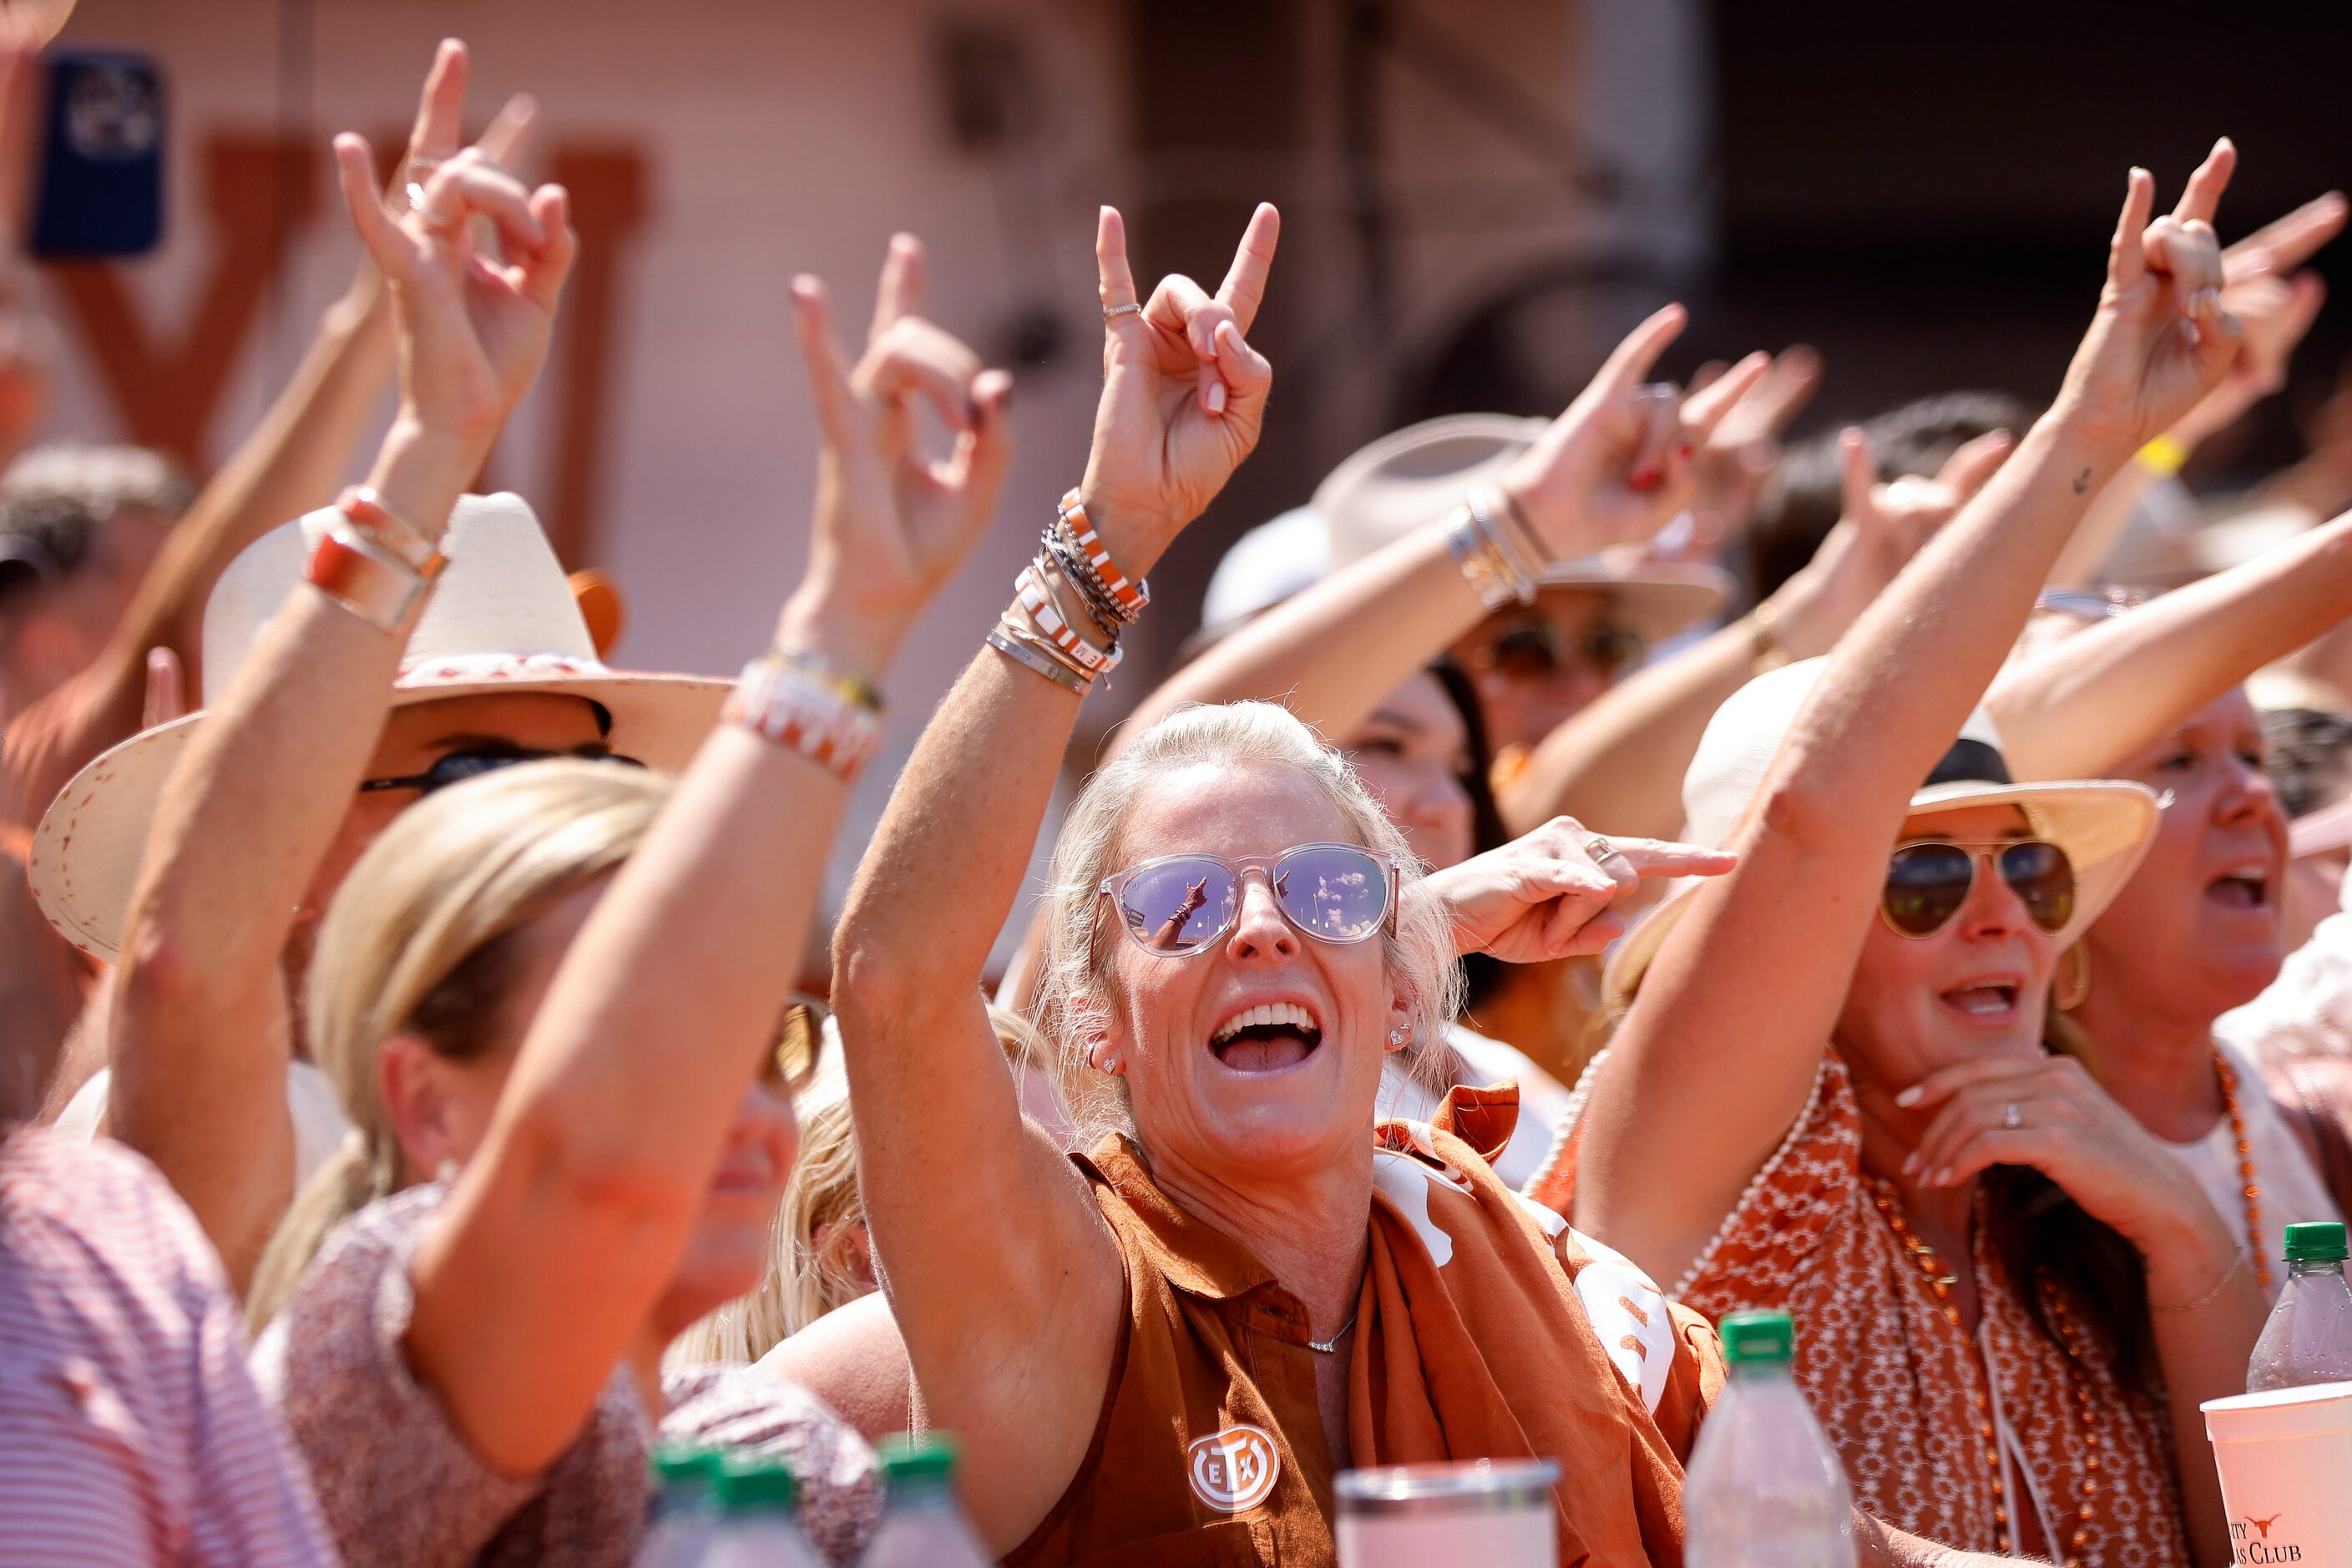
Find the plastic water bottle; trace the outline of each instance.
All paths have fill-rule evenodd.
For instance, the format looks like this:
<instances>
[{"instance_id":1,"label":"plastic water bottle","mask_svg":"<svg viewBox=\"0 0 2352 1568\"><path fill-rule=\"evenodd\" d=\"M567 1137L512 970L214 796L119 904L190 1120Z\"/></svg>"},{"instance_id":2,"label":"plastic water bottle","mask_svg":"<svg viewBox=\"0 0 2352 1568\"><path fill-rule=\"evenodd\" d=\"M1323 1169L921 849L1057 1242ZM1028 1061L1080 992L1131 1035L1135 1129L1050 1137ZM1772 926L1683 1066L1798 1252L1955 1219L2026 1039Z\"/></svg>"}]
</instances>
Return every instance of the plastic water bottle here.
<instances>
[{"instance_id":1,"label":"plastic water bottle","mask_svg":"<svg viewBox=\"0 0 2352 1568\"><path fill-rule=\"evenodd\" d=\"M885 1510L861 1562L860 1568L983 1568L994 1561L961 1511L952 1488L957 1452L952 1441L935 1436L878 1445L887 1492Z\"/></svg>"},{"instance_id":2,"label":"plastic water bottle","mask_svg":"<svg viewBox=\"0 0 2352 1568\"><path fill-rule=\"evenodd\" d=\"M724 1457L719 1450L667 1444L654 1450L648 1466L656 1489L635 1563L635 1568L697 1568L709 1546L719 1517L715 1486Z\"/></svg>"},{"instance_id":3,"label":"plastic water bottle","mask_svg":"<svg viewBox=\"0 0 2352 1568\"><path fill-rule=\"evenodd\" d=\"M2248 1393L2352 1380L2352 1284L2346 1279L2347 1226L2339 1223L2303 1223L2285 1226L2286 1282L2255 1347L2249 1367Z\"/></svg>"},{"instance_id":4,"label":"plastic water bottle","mask_svg":"<svg viewBox=\"0 0 2352 1568\"><path fill-rule=\"evenodd\" d=\"M1718 1326L1729 1370L1729 1383L1702 1426L1685 1479L1686 1558L1689 1568L1854 1568L1850 1487L1834 1453L1791 1375L1793 1328L1787 1313L1775 1311L1743 1311L1727 1314Z\"/></svg>"},{"instance_id":5,"label":"plastic water bottle","mask_svg":"<svg viewBox=\"0 0 2352 1568\"><path fill-rule=\"evenodd\" d=\"M821 1568L821 1560L798 1524L795 1509L796 1487L793 1474L780 1463L763 1457L729 1456L719 1471L716 1489L720 1514L699 1568Z\"/></svg>"}]
</instances>

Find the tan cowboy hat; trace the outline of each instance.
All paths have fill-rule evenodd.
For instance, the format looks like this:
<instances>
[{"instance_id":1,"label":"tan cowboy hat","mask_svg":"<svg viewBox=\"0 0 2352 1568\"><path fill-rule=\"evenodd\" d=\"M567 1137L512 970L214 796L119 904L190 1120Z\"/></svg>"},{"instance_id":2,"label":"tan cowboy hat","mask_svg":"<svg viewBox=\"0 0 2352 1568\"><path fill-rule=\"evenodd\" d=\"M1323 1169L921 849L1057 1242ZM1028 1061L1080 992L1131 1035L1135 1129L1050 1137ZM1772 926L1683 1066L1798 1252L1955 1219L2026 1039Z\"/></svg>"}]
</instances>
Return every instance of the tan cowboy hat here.
<instances>
[{"instance_id":1,"label":"tan cowboy hat","mask_svg":"<svg viewBox=\"0 0 2352 1568\"><path fill-rule=\"evenodd\" d=\"M2073 917L2054 939L2061 951L2079 939L2122 889L2147 850L2158 823L2158 797L2147 786L2128 781L2065 781L2021 784L2011 783L1990 715L1980 707L1972 712L1953 746L1909 803L1912 815L1996 805L2014 805L2023 812L2033 833L2063 849L2074 868L2077 885ZM1712 847L1727 846L1828 661L1818 657L1774 669L1747 683L1718 709L1709 722L1684 781L1685 840ZM1701 879L1681 881L1622 942L1609 961L1605 991L1611 998L1629 997Z\"/></svg>"},{"instance_id":2,"label":"tan cowboy hat","mask_svg":"<svg viewBox=\"0 0 2352 1568\"><path fill-rule=\"evenodd\" d=\"M1436 418L1402 428L1366 446L1340 463L1318 487L1311 503L1329 529L1329 568L1335 570L1371 553L1412 530L1446 514L1474 485L1493 481L1547 429L1545 419L1470 413ZM1728 574L1710 566L1591 556L1555 564L1540 574L1539 586L1600 593L1625 624L1653 646L1717 612L1729 599L1733 585Z\"/></svg>"},{"instance_id":3,"label":"tan cowboy hat","mask_svg":"<svg viewBox=\"0 0 2352 1568\"><path fill-rule=\"evenodd\" d=\"M609 713L614 751L670 772L681 767L715 722L730 682L703 677L614 671L601 664L562 569L530 509L520 497L504 493L459 500L444 541L448 564L404 650L393 706L492 692L553 692L593 700ZM111 961L155 806L177 758L205 716L202 710L142 732L101 754L72 779L42 817L28 858L28 879L44 914L61 935L88 952ZM337 513L327 509L272 531L242 552L224 572L206 604L203 631L205 701L215 700L294 584L312 545Z\"/></svg>"}]
</instances>

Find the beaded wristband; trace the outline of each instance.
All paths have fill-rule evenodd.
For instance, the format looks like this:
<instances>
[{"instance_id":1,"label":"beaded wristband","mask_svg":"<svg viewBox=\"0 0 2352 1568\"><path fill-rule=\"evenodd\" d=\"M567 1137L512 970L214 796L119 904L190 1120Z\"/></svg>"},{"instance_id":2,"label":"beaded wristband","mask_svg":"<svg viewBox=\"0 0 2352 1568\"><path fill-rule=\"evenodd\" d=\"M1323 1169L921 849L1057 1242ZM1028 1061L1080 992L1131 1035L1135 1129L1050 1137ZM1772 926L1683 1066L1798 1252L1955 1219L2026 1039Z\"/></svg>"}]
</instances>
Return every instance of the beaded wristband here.
<instances>
[{"instance_id":1,"label":"beaded wristband","mask_svg":"<svg viewBox=\"0 0 2352 1568\"><path fill-rule=\"evenodd\" d=\"M848 700L789 662L790 656L771 652L749 662L722 709L722 721L749 730L771 742L796 752L827 770L845 784L852 782L880 743L884 729L877 712Z\"/></svg>"},{"instance_id":2,"label":"beaded wristband","mask_svg":"<svg viewBox=\"0 0 2352 1568\"><path fill-rule=\"evenodd\" d=\"M1069 532L1075 545L1115 605L1118 605L1118 619L1131 623L1150 603L1149 581L1131 582L1121 573L1092 527L1076 488L1066 493L1057 510L1057 520Z\"/></svg>"},{"instance_id":3,"label":"beaded wristband","mask_svg":"<svg viewBox=\"0 0 2352 1568\"><path fill-rule=\"evenodd\" d=\"M394 512L372 486L348 486L338 498L336 507L351 523L417 572L429 577L437 574L440 554L436 542L414 524Z\"/></svg>"},{"instance_id":4,"label":"beaded wristband","mask_svg":"<svg viewBox=\"0 0 2352 1568\"><path fill-rule=\"evenodd\" d=\"M1108 637L1116 637L1129 622L1119 616L1116 602L1109 599L1108 591L1060 525L1059 519L1041 531L1040 544L1065 579L1075 587L1090 620Z\"/></svg>"},{"instance_id":5,"label":"beaded wristband","mask_svg":"<svg viewBox=\"0 0 2352 1568\"><path fill-rule=\"evenodd\" d=\"M1121 652L1115 637L1108 649L1098 649L1077 634L1062 616L1058 605L1035 564L1022 569L1015 581L1018 605L1036 629L1058 649L1091 675L1099 674L1117 665Z\"/></svg>"},{"instance_id":6,"label":"beaded wristband","mask_svg":"<svg viewBox=\"0 0 2352 1568\"><path fill-rule=\"evenodd\" d=\"M840 699L871 713L880 714L886 706L882 693L870 680L840 668L812 649L772 649L772 654L788 667L817 683Z\"/></svg>"},{"instance_id":7,"label":"beaded wristband","mask_svg":"<svg viewBox=\"0 0 2352 1568\"><path fill-rule=\"evenodd\" d=\"M985 644L1025 668L1083 698L1090 689L1090 681L1082 674L1044 653L1017 640L1001 626L991 628L984 638Z\"/></svg>"},{"instance_id":8,"label":"beaded wristband","mask_svg":"<svg viewBox=\"0 0 2352 1568\"><path fill-rule=\"evenodd\" d=\"M330 524L305 562L304 579L354 616L389 635L404 637L412 626L426 594L446 562L436 552L429 574L414 568L374 539L338 522Z\"/></svg>"}]
</instances>

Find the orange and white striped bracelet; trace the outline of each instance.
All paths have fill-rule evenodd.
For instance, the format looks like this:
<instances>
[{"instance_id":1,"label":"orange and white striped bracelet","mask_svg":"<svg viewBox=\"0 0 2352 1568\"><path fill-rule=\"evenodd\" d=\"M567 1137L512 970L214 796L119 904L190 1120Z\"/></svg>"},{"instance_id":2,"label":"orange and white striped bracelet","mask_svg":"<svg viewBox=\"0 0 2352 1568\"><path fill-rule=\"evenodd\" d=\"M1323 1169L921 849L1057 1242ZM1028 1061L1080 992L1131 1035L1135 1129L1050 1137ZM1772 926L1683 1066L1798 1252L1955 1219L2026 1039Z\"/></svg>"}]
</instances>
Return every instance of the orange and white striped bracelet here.
<instances>
[{"instance_id":1,"label":"orange and white striped bracelet","mask_svg":"<svg viewBox=\"0 0 2352 1568\"><path fill-rule=\"evenodd\" d=\"M879 746L885 730L877 711L849 700L772 650L747 665L721 710L723 721L746 728L772 743L795 751L849 784Z\"/></svg>"},{"instance_id":2,"label":"orange and white striped bracelet","mask_svg":"<svg viewBox=\"0 0 2352 1568\"><path fill-rule=\"evenodd\" d=\"M1036 630L1090 676L1104 674L1118 664L1123 654L1115 638L1108 649L1097 648L1082 637L1066 622L1038 566L1034 563L1022 569L1015 582L1017 603Z\"/></svg>"},{"instance_id":3,"label":"orange and white striped bracelet","mask_svg":"<svg viewBox=\"0 0 2352 1568\"><path fill-rule=\"evenodd\" d=\"M1121 572L1095 531L1075 488L1066 493L1056 510L1060 521L1075 542L1081 557L1092 570L1119 612L1119 618L1131 623L1150 601L1148 581L1130 582Z\"/></svg>"}]
</instances>

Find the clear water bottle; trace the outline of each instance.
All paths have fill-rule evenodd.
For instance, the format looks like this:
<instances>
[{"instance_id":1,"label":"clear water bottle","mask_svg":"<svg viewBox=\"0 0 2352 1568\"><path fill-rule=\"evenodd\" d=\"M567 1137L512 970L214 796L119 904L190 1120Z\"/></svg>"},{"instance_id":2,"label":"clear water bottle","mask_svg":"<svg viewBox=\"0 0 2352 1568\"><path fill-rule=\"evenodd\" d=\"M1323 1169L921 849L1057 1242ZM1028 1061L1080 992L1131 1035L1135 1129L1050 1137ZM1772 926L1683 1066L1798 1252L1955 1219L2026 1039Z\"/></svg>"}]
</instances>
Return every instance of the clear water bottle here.
<instances>
[{"instance_id":1,"label":"clear water bottle","mask_svg":"<svg viewBox=\"0 0 2352 1568\"><path fill-rule=\"evenodd\" d=\"M2288 1279L2260 1337L2249 1366L2248 1393L2352 1380L2352 1286L2346 1278L2347 1226L2339 1223L2305 1223L2286 1226L2284 1249Z\"/></svg>"},{"instance_id":2,"label":"clear water bottle","mask_svg":"<svg viewBox=\"0 0 2352 1568\"><path fill-rule=\"evenodd\" d=\"M1812 1415L1792 1375L1793 1328L1786 1312L1742 1311L1727 1315L1718 1326L1730 1375L1722 1397L1706 1417L1686 1476L1684 1502L1687 1531L1685 1560L1690 1568L1854 1568L1850 1488L1834 1451Z\"/></svg>"},{"instance_id":3,"label":"clear water bottle","mask_svg":"<svg viewBox=\"0 0 2352 1568\"><path fill-rule=\"evenodd\" d=\"M708 1549L719 1516L714 1487L725 1456L719 1450L681 1445L657 1447L648 1463L656 1491L635 1563L635 1568L696 1568Z\"/></svg>"},{"instance_id":4,"label":"clear water bottle","mask_svg":"<svg viewBox=\"0 0 2352 1568\"><path fill-rule=\"evenodd\" d=\"M935 1435L877 1445L887 1492L884 1514L860 1563L860 1568L983 1568L994 1561L962 1514L952 1488L958 1450L950 1440Z\"/></svg>"},{"instance_id":5,"label":"clear water bottle","mask_svg":"<svg viewBox=\"0 0 2352 1568\"><path fill-rule=\"evenodd\" d=\"M715 1485L719 1514L699 1568L821 1568L822 1561L797 1523L795 1479L783 1465L769 1458L734 1454L724 1461Z\"/></svg>"}]
</instances>

